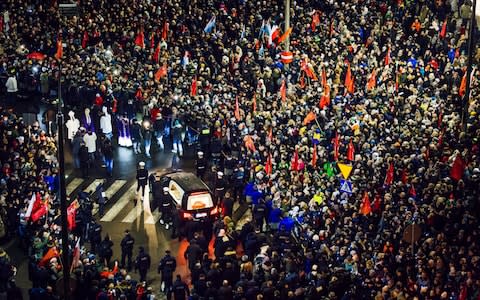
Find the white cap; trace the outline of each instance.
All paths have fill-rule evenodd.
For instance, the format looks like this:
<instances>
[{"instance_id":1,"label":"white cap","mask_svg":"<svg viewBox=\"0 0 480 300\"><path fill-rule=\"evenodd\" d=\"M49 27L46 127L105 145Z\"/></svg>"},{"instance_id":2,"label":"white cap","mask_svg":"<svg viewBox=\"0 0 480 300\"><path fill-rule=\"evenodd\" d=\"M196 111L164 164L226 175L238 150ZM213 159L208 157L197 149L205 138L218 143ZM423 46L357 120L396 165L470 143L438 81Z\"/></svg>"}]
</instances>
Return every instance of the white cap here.
<instances>
[{"instance_id":1,"label":"white cap","mask_svg":"<svg viewBox=\"0 0 480 300\"><path fill-rule=\"evenodd\" d=\"M201 151L200 151L198 152L197 153L198 156L202 156L205 154Z\"/></svg>"},{"instance_id":2,"label":"white cap","mask_svg":"<svg viewBox=\"0 0 480 300\"><path fill-rule=\"evenodd\" d=\"M219 171L220 172L217 172L218 177L222 177L224 175L223 172Z\"/></svg>"},{"instance_id":3,"label":"white cap","mask_svg":"<svg viewBox=\"0 0 480 300\"><path fill-rule=\"evenodd\" d=\"M164 192L168 192L169 190L169 188L168 187L164 187L163 190Z\"/></svg>"},{"instance_id":4,"label":"white cap","mask_svg":"<svg viewBox=\"0 0 480 300\"><path fill-rule=\"evenodd\" d=\"M145 162L141 161L140 163L139 161L139 166L142 167L146 166L145 165Z\"/></svg>"}]
</instances>

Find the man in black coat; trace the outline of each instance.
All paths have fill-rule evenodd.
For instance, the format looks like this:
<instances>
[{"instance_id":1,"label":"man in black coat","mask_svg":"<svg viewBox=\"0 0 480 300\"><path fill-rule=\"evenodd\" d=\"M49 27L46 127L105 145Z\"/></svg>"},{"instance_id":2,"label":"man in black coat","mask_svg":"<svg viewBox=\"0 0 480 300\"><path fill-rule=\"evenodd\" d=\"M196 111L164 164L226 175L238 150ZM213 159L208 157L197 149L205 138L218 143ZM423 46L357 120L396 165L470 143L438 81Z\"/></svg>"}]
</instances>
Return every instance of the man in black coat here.
<instances>
[{"instance_id":1,"label":"man in black coat","mask_svg":"<svg viewBox=\"0 0 480 300\"><path fill-rule=\"evenodd\" d=\"M142 247L139 247L139 253L136 259L135 269L139 269L138 270L140 274L140 282L142 282L146 281L146 276L151 264L151 259L149 254L145 251L144 247L140 246Z\"/></svg>"},{"instance_id":2,"label":"man in black coat","mask_svg":"<svg viewBox=\"0 0 480 300\"><path fill-rule=\"evenodd\" d=\"M129 230L125 230L125 237L122 239L121 244L121 266L125 268L125 261L127 258L127 264L126 268L129 272L131 270L132 258L134 242L135 242L134 238L131 236Z\"/></svg>"},{"instance_id":3,"label":"man in black coat","mask_svg":"<svg viewBox=\"0 0 480 300\"><path fill-rule=\"evenodd\" d=\"M136 154L140 154L141 152L141 147L143 138L141 125L139 123L136 119L133 119L131 129L131 136L133 145L134 153Z\"/></svg>"},{"instance_id":4,"label":"man in black coat","mask_svg":"<svg viewBox=\"0 0 480 300\"><path fill-rule=\"evenodd\" d=\"M175 257L171 256L171 254L170 250L166 250L166 254L161 260L158 266L158 273L161 274L161 288L162 292L166 292L168 293L170 292L173 285L173 275L176 269L176 261Z\"/></svg>"},{"instance_id":5,"label":"man in black coat","mask_svg":"<svg viewBox=\"0 0 480 300\"><path fill-rule=\"evenodd\" d=\"M181 280L181 276L177 274L176 279L176 280L173 285L172 290L174 297L175 300L183 300L190 295L189 289L186 283ZM167 295L167 299L169 298Z\"/></svg>"}]
</instances>

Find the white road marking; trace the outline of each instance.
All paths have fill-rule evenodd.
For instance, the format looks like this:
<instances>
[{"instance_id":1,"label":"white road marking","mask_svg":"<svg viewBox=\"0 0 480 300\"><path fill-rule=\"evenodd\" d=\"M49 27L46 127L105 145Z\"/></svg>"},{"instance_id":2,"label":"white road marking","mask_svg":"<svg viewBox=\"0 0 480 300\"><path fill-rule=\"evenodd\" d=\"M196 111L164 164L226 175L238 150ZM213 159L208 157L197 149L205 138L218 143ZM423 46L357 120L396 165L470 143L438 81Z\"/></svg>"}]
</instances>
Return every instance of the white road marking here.
<instances>
[{"instance_id":1,"label":"white road marking","mask_svg":"<svg viewBox=\"0 0 480 300\"><path fill-rule=\"evenodd\" d=\"M108 198L108 201L110 201L114 195L118 192L127 181L125 180L115 180L108 188L105 193L107 198ZM96 207L95 205L92 211L92 215L94 215L98 213L98 204Z\"/></svg>"},{"instance_id":2,"label":"white road marking","mask_svg":"<svg viewBox=\"0 0 480 300\"><path fill-rule=\"evenodd\" d=\"M100 220L100 221L105 222L109 222L113 221L116 216L120 213L127 204L133 201L133 199L135 192L136 184L132 184L131 186L120 198L106 213Z\"/></svg>"},{"instance_id":3,"label":"white road marking","mask_svg":"<svg viewBox=\"0 0 480 300\"><path fill-rule=\"evenodd\" d=\"M83 183L84 179L82 178L75 178L67 185L66 189L67 195L69 195L75 190Z\"/></svg>"}]
</instances>

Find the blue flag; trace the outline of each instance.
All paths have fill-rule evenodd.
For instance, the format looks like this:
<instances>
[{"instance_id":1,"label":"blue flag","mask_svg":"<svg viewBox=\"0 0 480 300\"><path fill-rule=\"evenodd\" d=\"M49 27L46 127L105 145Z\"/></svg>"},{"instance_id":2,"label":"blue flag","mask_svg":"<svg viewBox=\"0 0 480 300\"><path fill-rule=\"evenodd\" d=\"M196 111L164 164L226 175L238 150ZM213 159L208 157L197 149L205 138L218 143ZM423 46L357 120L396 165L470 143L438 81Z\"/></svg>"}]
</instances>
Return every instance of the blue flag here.
<instances>
[{"instance_id":1,"label":"blue flag","mask_svg":"<svg viewBox=\"0 0 480 300\"><path fill-rule=\"evenodd\" d=\"M214 15L209 22L207 24L204 29L204 32L207 33L211 33L214 27L215 27L216 22L216 18Z\"/></svg>"}]
</instances>

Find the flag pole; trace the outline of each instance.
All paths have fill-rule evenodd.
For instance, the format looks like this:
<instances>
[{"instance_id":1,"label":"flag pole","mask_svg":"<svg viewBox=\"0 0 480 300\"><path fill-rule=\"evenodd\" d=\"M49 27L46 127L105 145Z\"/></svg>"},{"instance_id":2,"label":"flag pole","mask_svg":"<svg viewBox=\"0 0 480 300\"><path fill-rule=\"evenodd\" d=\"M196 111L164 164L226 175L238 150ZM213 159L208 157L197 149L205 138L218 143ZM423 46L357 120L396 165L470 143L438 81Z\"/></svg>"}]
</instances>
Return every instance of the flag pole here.
<instances>
[{"instance_id":1,"label":"flag pole","mask_svg":"<svg viewBox=\"0 0 480 300\"><path fill-rule=\"evenodd\" d=\"M290 0L285 0L285 23L284 32L286 32L290 27ZM286 39L285 44L285 51L289 51L290 45L290 38L289 35Z\"/></svg>"},{"instance_id":2,"label":"flag pole","mask_svg":"<svg viewBox=\"0 0 480 300\"><path fill-rule=\"evenodd\" d=\"M466 76L466 92L463 99L462 104L462 124L463 132L466 133L467 127L468 109L470 97L471 86L471 75L472 71L473 57L475 45L475 31L476 21L475 17L476 7L476 0L473 0L473 4L471 12L470 26L468 36L468 56Z\"/></svg>"},{"instance_id":3,"label":"flag pole","mask_svg":"<svg viewBox=\"0 0 480 300\"><path fill-rule=\"evenodd\" d=\"M57 115L56 119L58 130L58 151L59 173L59 190L61 218L61 229L62 251L63 269L62 267L63 275L63 299L70 300L70 272L68 260L69 258L69 245L68 232L67 209L65 179L64 143L64 126L63 103L61 91L62 65L61 58L58 59L59 65L58 92Z\"/></svg>"}]
</instances>

